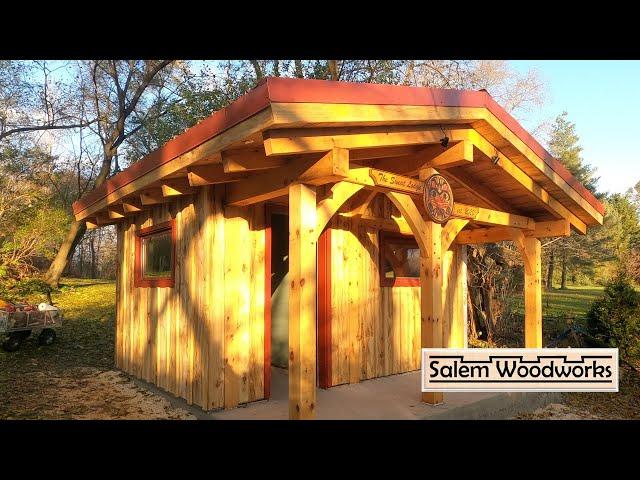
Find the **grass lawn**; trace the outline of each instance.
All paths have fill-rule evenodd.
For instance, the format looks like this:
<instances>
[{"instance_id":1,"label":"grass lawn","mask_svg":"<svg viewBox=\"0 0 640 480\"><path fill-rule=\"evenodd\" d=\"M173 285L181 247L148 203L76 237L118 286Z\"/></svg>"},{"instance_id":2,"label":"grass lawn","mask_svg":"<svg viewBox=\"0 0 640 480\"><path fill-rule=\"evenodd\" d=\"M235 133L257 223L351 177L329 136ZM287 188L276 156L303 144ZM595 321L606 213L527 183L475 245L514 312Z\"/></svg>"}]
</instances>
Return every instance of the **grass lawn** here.
<instances>
[{"instance_id":1,"label":"grass lawn","mask_svg":"<svg viewBox=\"0 0 640 480\"><path fill-rule=\"evenodd\" d=\"M54 344L47 347L37 345L37 335L32 335L17 352L8 353L0 349L0 419L179 419L194 418L189 412L173 406L163 398L137 386L128 376L114 369L114 342L115 286L113 281L64 278L61 283L61 290L52 294L54 303L65 312L65 321ZM636 370L627 370L621 380L621 392L616 394L565 394L563 403L582 418L592 414L600 418L639 418L640 376ZM545 336L569 323L573 317L580 322L594 298L602 294L602 289L597 287L573 287L566 291L544 292L543 297L544 326ZM522 297L514 297L515 310L522 315ZM45 296L27 299L33 303L46 301ZM513 336L519 344L523 339L521 331ZM516 318L513 325L522 329L522 320ZM546 418L547 413L527 418Z\"/></svg>"},{"instance_id":2,"label":"grass lawn","mask_svg":"<svg viewBox=\"0 0 640 480\"><path fill-rule=\"evenodd\" d=\"M567 290L561 290L543 291L542 297L543 313L543 317L558 317L563 315L579 319L583 319L590 307L592 302L603 294L604 287L594 286L569 286ZM522 294L513 297L512 307L517 314L524 315L524 299Z\"/></svg>"},{"instance_id":3,"label":"grass lawn","mask_svg":"<svg viewBox=\"0 0 640 480\"><path fill-rule=\"evenodd\" d=\"M37 334L32 334L16 352L10 353L0 349L0 419L147 418L184 418L183 412L177 412L166 400L138 387L124 374L114 370L114 355L115 285L114 281L62 278L60 292L53 292L52 301L64 311L65 319L59 330L56 341L50 346L38 346ZM45 296L36 296L26 299L35 304L46 300Z\"/></svg>"}]
</instances>

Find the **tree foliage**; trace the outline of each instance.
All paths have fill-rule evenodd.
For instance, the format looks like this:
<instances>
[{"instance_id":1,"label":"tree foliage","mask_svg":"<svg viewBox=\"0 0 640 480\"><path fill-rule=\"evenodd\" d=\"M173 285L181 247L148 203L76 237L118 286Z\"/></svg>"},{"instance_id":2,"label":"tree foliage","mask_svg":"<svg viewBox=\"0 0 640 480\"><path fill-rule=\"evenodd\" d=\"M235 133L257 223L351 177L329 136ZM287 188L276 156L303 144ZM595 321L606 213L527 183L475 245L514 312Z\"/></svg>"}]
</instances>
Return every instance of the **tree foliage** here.
<instances>
[{"instance_id":1,"label":"tree foliage","mask_svg":"<svg viewBox=\"0 0 640 480\"><path fill-rule=\"evenodd\" d=\"M640 294L624 274L617 276L608 283L605 289L604 296L593 303L587 315L588 326L594 336L614 348L619 348L621 357L628 360L640 358Z\"/></svg>"}]
</instances>

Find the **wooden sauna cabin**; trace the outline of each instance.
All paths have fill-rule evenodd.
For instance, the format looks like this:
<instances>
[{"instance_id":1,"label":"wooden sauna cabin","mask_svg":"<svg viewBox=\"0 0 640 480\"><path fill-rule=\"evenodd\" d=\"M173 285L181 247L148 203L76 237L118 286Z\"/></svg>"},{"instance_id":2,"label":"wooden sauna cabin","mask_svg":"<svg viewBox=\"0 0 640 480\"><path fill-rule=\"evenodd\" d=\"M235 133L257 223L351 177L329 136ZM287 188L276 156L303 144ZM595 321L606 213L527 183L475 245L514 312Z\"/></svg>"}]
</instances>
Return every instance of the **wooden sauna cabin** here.
<instances>
[{"instance_id":1,"label":"wooden sauna cabin","mask_svg":"<svg viewBox=\"0 0 640 480\"><path fill-rule=\"evenodd\" d=\"M270 397L272 366L288 369L290 419L315 417L317 389L420 369L420 348L466 346L466 245L511 240L520 248L525 266L525 347L542 346L541 238L581 233L603 221L604 206L484 91L463 91L269 77L247 94L170 141L74 203L74 215L92 228L116 223L118 243L116 366L206 410L232 407ZM423 402L440 403L442 393L423 393Z\"/></svg>"}]
</instances>

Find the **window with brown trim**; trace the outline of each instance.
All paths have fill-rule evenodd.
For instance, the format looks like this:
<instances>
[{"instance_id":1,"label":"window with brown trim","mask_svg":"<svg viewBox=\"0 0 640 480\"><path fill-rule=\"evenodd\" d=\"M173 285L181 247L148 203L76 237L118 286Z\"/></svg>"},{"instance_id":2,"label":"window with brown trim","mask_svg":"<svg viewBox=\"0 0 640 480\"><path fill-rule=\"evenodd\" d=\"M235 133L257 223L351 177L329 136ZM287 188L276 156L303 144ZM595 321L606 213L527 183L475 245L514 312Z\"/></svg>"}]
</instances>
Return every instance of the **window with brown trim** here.
<instances>
[{"instance_id":1,"label":"window with brown trim","mask_svg":"<svg viewBox=\"0 0 640 480\"><path fill-rule=\"evenodd\" d=\"M379 236L380 252L380 281L382 287L420 286L420 252L417 243L413 237L390 232L381 231Z\"/></svg>"},{"instance_id":2,"label":"window with brown trim","mask_svg":"<svg viewBox=\"0 0 640 480\"><path fill-rule=\"evenodd\" d=\"M135 260L135 287L173 287L175 272L175 224L174 220L149 227L141 229L136 233Z\"/></svg>"}]
</instances>

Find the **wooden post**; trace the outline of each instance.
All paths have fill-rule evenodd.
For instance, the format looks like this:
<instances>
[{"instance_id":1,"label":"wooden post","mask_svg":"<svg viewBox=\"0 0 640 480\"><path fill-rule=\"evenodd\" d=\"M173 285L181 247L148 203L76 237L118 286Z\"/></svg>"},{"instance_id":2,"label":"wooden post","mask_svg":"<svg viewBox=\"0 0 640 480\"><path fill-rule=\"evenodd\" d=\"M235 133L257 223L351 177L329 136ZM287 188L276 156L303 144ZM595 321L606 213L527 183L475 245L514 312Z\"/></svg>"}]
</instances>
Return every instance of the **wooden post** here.
<instances>
[{"instance_id":1,"label":"wooden post","mask_svg":"<svg viewBox=\"0 0 640 480\"><path fill-rule=\"evenodd\" d=\"M396 192L386 192L387 196L398 209L409 225L415 237L420 249L421 323L421 348L443 348L442 298L443 291L442 284L443 280L442 261L442 225L424 220L411 197L405 194ZM422 393L422 401L432 404L438 404L443 403L443 392L438 392Z\"/></svg>"},{"instance_id":2,"label":"wooden post","mask_svg":"<svg viewBox=\"0 0 640 480\"><path fill-rule=\"evenodd\" d=\"M525 284L525 348L542 348L542 309L541 286L541 244L539 239L527 237L524 240Z\"/></svg>"},{"instance_id":3,"label":"wooden post","mask_svg":"<svg viewBox=\"0 0 640 480\"><path fill-rule=\"evenodd\" d=\"M441 225L427 220L424 225L424 243L429 249L421 249L420 285L421 289L421 348L443 348L442 296L442 279ZM426 392L422 394L422 401L433 405L443 403L443 392Z\"/></svg>"},{"instance_id":4,"label":"wooden post","mask_svg":"<svg viewBox=\"0 0 640 480\"><path fill-rule=\"evenodd\" d=\"M524 286L525 308L525 348L542 348L542 302L541 293L542 289L541 258L541 244L539 239L534 237L526 237L522 230L518 229L510 229L512 239L522 254L525 273Z\"/></svg>"},{"instance_id":5,"label":"wooden post","mask_svg":"<svg viewBox=\"0 0 640 480\"><path fill-rule=\"evenodd\" d=\"M316 231L317 225L316 192L315 187L294 182L289 189L289 270L290 280L289 305L289 419L315 419L316 397L316 276L317 236Z\"/></svg>"}]
</instances>

